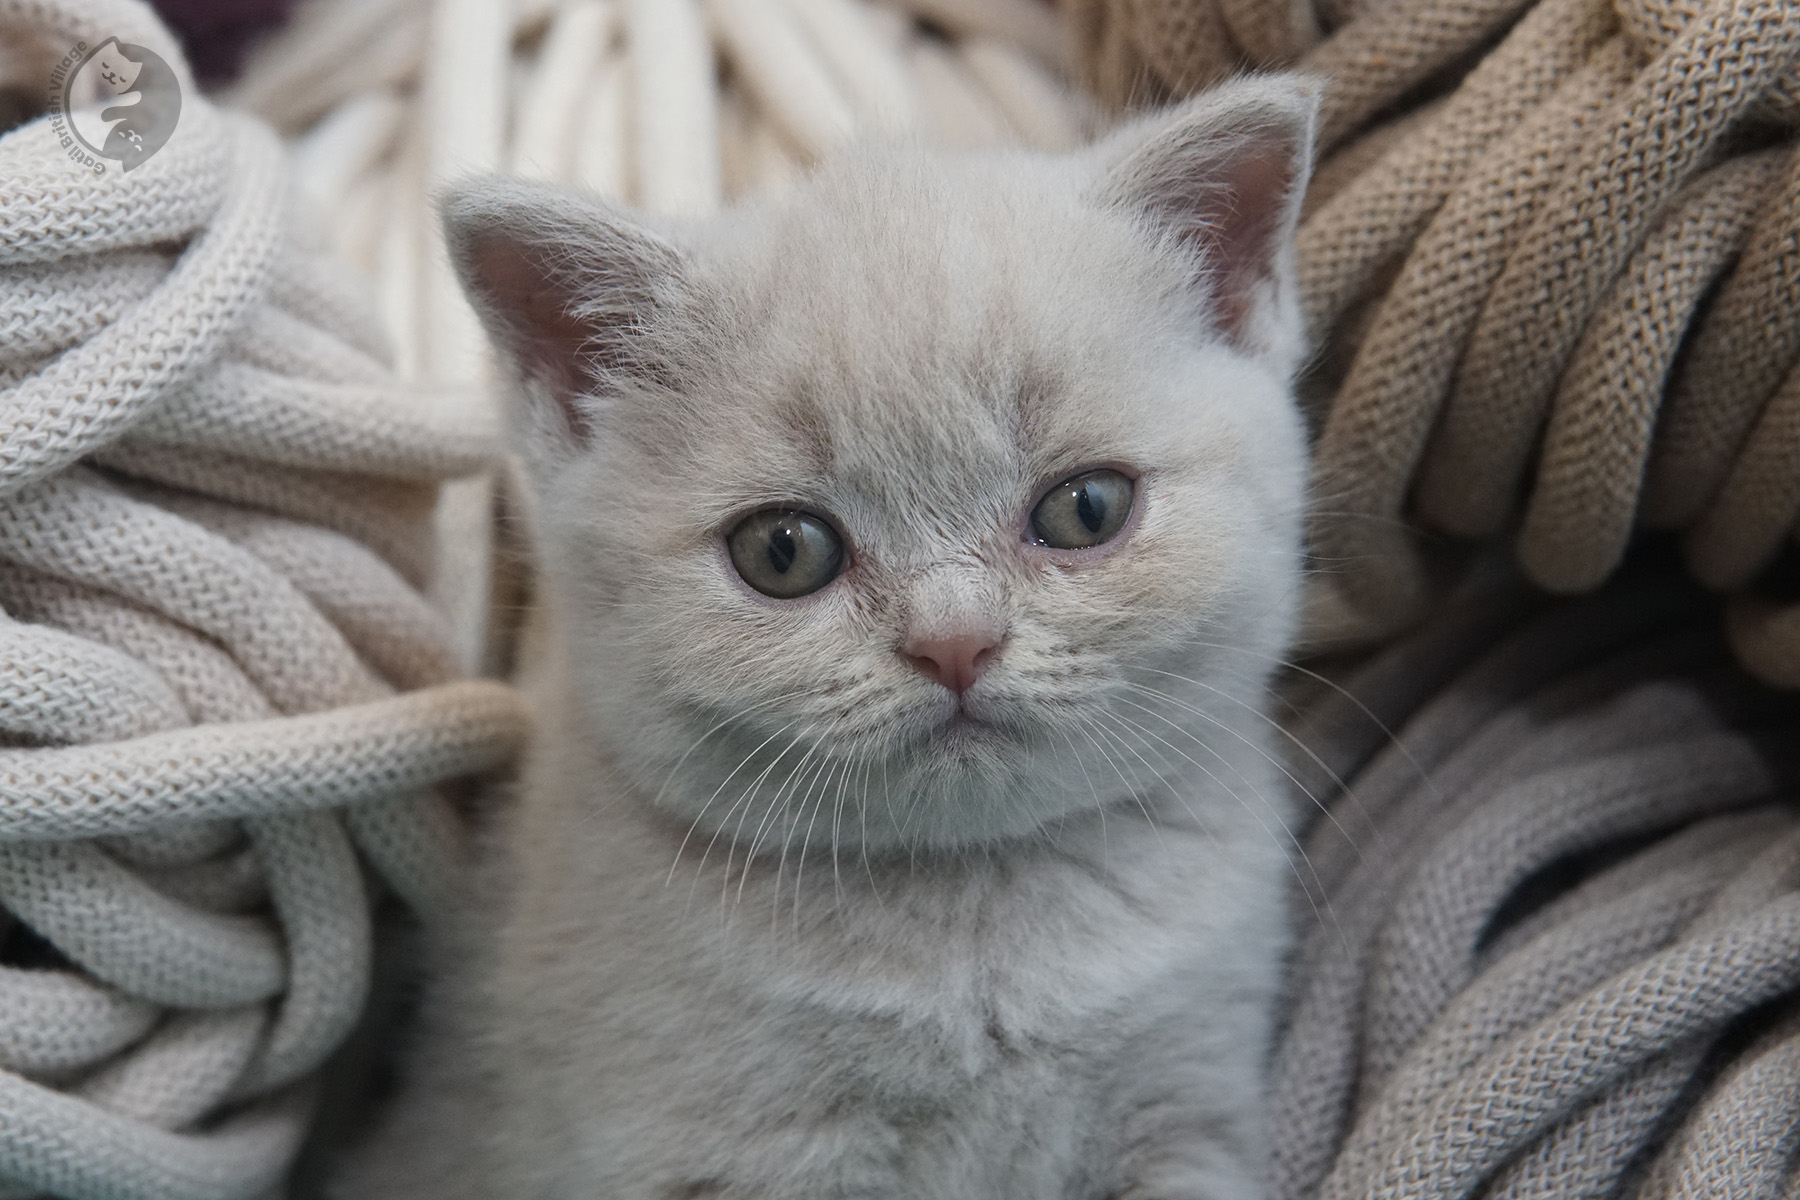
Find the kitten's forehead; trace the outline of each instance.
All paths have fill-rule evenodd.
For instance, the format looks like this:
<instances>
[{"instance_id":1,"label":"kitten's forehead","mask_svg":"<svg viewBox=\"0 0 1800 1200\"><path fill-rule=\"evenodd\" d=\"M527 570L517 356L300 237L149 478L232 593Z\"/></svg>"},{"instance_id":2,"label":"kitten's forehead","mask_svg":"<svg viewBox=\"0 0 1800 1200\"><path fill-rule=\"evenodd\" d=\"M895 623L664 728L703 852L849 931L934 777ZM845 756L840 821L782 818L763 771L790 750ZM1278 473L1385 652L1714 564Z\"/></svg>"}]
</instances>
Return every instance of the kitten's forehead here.
<instances>
[{"instance_id":1,"label":"kitten's forehead","mask_svg":"<svg viewBox=\"0 0 1800 1200\"><path fill-rule=\"evenodd\" d=\"M904 375L963 370L988 374L1077 351L1110 343L1091 336L1096 323L1117 324L1105 314L1140 306L1147 293L1179 286L1181 271L1158 256L1128 219L1082 200L1084 178L1069 162L1022 155L959 159L890 152L844 161L816 174L788 205L770 216L729 265L727 283L779 333L840 360Z\"/></svg>"},{"instance_id":2,"label":"kitten's forehead","mask_svg":"<svg viewBox=\"0 0 1800 1200\"><path fill-rule=\"evenodd\" d=\"M720 401L735 412L739 438L760 425L752 441L793 456L796 467L894 503L931 499L950 508L985 505L998 477L1032 471L1037 460L1081 453L1130 391L1143 340L1167 334L1167 296L1180 280L1124 219L1083 202L1072 166L1027 158L948 161L891 152L818 173L788 206L730 229L709 255L742 353L731 355Z\"/></svg>"}]
</instances>

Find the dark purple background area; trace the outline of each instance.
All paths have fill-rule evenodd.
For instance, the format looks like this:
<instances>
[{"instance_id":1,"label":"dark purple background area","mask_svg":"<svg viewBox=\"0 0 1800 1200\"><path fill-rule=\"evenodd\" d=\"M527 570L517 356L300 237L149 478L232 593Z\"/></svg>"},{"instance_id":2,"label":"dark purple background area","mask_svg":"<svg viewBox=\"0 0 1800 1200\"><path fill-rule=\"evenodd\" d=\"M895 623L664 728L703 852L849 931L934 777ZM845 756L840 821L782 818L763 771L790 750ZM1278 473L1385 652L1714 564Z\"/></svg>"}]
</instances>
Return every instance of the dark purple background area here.
<instances>
[{"instance_id":1,"label":"dark purple background area","mask_svg":"<svg viewBox=\"0 0 1800 1200\"><path fill-rule=\"evenodd\" d=\"M214 85L228 82L235 76L247 48L262 34L280 24L296 5L297 0L152 0L171 29L181 38L196 76L204 84Z\"/></svg>"}]
</instances>

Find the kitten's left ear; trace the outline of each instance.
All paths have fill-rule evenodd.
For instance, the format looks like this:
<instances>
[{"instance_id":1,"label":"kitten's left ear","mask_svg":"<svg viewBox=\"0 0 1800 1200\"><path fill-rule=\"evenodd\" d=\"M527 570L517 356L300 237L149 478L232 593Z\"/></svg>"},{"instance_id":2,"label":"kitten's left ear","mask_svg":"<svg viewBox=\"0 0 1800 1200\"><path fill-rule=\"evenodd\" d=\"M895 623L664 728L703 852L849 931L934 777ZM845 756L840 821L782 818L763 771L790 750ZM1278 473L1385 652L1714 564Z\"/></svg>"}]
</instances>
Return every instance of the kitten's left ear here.
<instances>
[{"instance_id":1,"label":"kitten's left ear","mask_svg":"<svg viewBox=\"0 0 1800 1200\"><path fill-rule=\"evenodd\" d=\"M1139 212L1194 254L1214 324L1229 340L1247 350L1276 357L1285 368L1293 366L1302 342L1291 245L1311 167L1319 87L1302 76L1278 75L1242 79L1210 91L1178 107L1122 128L1095 148L1102 165L1097 200Z\"/></svg>"}]
</instances>

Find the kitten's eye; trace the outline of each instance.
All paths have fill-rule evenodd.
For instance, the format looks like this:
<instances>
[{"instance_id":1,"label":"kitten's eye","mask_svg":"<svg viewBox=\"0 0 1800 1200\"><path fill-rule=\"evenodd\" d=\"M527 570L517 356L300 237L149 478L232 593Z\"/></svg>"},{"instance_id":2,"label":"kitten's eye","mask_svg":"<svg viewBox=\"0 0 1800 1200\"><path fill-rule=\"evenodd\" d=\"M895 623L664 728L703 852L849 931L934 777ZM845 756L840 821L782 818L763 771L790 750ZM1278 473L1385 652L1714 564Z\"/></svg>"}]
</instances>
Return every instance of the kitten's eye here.
<instances>
[{"instance_id":1,"label":"kitten's eye","mask_svg":"<svg viewBox=\"0 0 1800 1200\"><path fill-rule=\"evenodd\" d=\"M810 514L790 509L752 513L730 533L727 542L733 563L743 580L758 591L777 598L793 598L819 590L836 577L842 567L843 549L839 536L827 523Z\"/></svg>"},{"instance_id":2,"label":"kitten's eye","mask_svg":"<svg viewBox=\"0 0 1800 1200\"><path fill-rule=\"evenodd\" d=\"M1040 501L1031 514L1031 526L1037 542L1047 546L1062 549L1079 549L1102 545L1116 536L1130 515L1134 494L1133 482L1118 471L1102 469L1075 476L1058 485Z\"/></svg>"}]
</instances>

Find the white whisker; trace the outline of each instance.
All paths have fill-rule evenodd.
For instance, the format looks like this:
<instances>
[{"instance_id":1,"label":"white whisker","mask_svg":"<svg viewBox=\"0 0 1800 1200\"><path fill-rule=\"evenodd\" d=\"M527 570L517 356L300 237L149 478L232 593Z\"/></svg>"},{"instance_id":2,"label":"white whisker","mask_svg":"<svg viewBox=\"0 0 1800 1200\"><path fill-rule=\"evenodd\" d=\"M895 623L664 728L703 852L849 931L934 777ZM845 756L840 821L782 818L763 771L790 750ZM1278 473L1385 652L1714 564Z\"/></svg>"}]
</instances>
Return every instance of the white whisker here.
<instances>
[{"instance_id":1,"label":"white whisker","mask_svg":"<svg viewBox=\"0 0 1800 1200\"><path fill-rule=\"evenodd\" d=\"M795 881L795 898L793 908L794 932L797 941L799 934L799 915L802 899L802 884L807 852L814 827L827 795L834 772L840 775L849 768L849 759L832 759L827 769L804 834L797 858ZM778 904L780 873L778 869L775 893ZM784 843L782 860L785 861L786 847ZM811 784L807 792L811 795Z\"/></svg>"},{"instance_id":2,"label":"white whisker","mask_svg":"<svg viewBox=\"0 0 1800 1200\"><path fill-rule=\"evenodd\" d=\"M737 899L740 903L757 853L767 832L775 827L777 810L785 820L789 810L789 802L804 770L816 754L820 753L827 739L816 737L805 753L790 772L787 779L777 790L745 853L745 867L740 875ZM812 775L807 777L809 782L829 759L828 754L820 757ZM784 867L789 838L783 837L781 864ZM781 874L778 866L776 889L778 894ZM741 833L742 821L736 833Z\"/></svg>"},{"instance_id":3,"label":"white whisker","mask_svg":"<svg viewBox=\"0 0 1800 1200\"><path fill-rule=\"evenodd\" d=\"M1249 788L1263 808L1270 813L1281 828L1283 837L1277 841L1283 841L1292 848L1312 878L1311 884L1301 875L1299 866L1289 857L1289 866L1315 914L1315 919L1324 924L1328 915L1331 926L1348 947L1348 940L1325 892L1322 881L1305 850L1304 846L1277 810L1252 782L1244 778L1217 749L1166 716L1142 705L1132 705L1159 719L1194 740L1197 745L1211 753ZM1213 771L1151 731L1143 730L1146 735L1155 737L1199 770L1241 804L1268 836L1275 838L1275 833L1238 791L1219 778ZM1321 914L1315 894L1325 902L1325 911ZM1121 721L1126 719L1116 714Z\"/></svg>"},{"instance_id":4,"label":"white whisker","mask_svg":"<svg viewBox=\"0 0 1800 1200\"><path fill-rule=\"evenodd\" d=\"M745 756L721 782L704 803L685 833L674 858L665 885L671 882L690 838L704 818L706 812L733 777L749 763L751 759L772 741L797 722L789 722L767 738ZM669 779L673 778L674 773L700 743L696 742L670 772ZM702 740L727 724L734 718L728 718L703 735ZM661 800L663 792L659 790L656 799ZM664 784L665 789L668 782L667 778Z\"/></svg>"},{"instance_id":5,"label":"white whisker","mask_svg":"<svg viewBox=\"0 0 1800 1200\"><path fill-rule=\"evenodd\" d=\"M1345 829L1332 810L1309 790L1282 762L1252 740L1214 715L1187 703L1174 695L1140 684L1128 682L1127 687L1134 691L1165 701L1206 721L1233 737L1254 751L1273 766L1303 795L1318 809L1324 817L1345 839L1360 859L1363 855L1362 849L1353 836ZM1164 671L1155 671L1203 687L1239 704L1247 710L1267 720L1266 716L1253 706L1244 703L1206 684Z\"/></svg>"},{"instance_id":6,"label":"white whisker","mask_svg":"<svg viewBox=\"0 0 1800 1200\"><path fill-rule=\"evenodd\" d=\"M743 806L736 829L727 845L727 859L723 877L721 903L723 909L728 907L731 868L734 860L737 842L745 820L764 782L789 752L803 740L805 735L803 731L789 740L782 750L759 774L750 788L746 789L726 812L717 825L700 862L697 872L703 871L706 860L733 813ZM748 859L744 870L748 871Z\"/></svg>"},{"instance_id":7,"label":"white whisker","mask_svg":"<svg viewBox=\"0 0 1800 1200\"><path fill-rule=\"evenodd\" d=\"M1140 789L1124 778L1124 772L1120 771L1121 779L1125 781L1129 799L1138 806L1154 836L1161 842L1161 830L1149 808L1143 800ZM1110 734L1120 748L1133 754L1137 757L1166 790L1169 786L1166 778L1136 750L1117 738L1117 734ZM1109 733L1105 728L1091 719L1096 716L1113 716L1103 712L1090 715L1089 721L1100 733Z\"/></svg>"}]
</instances>

